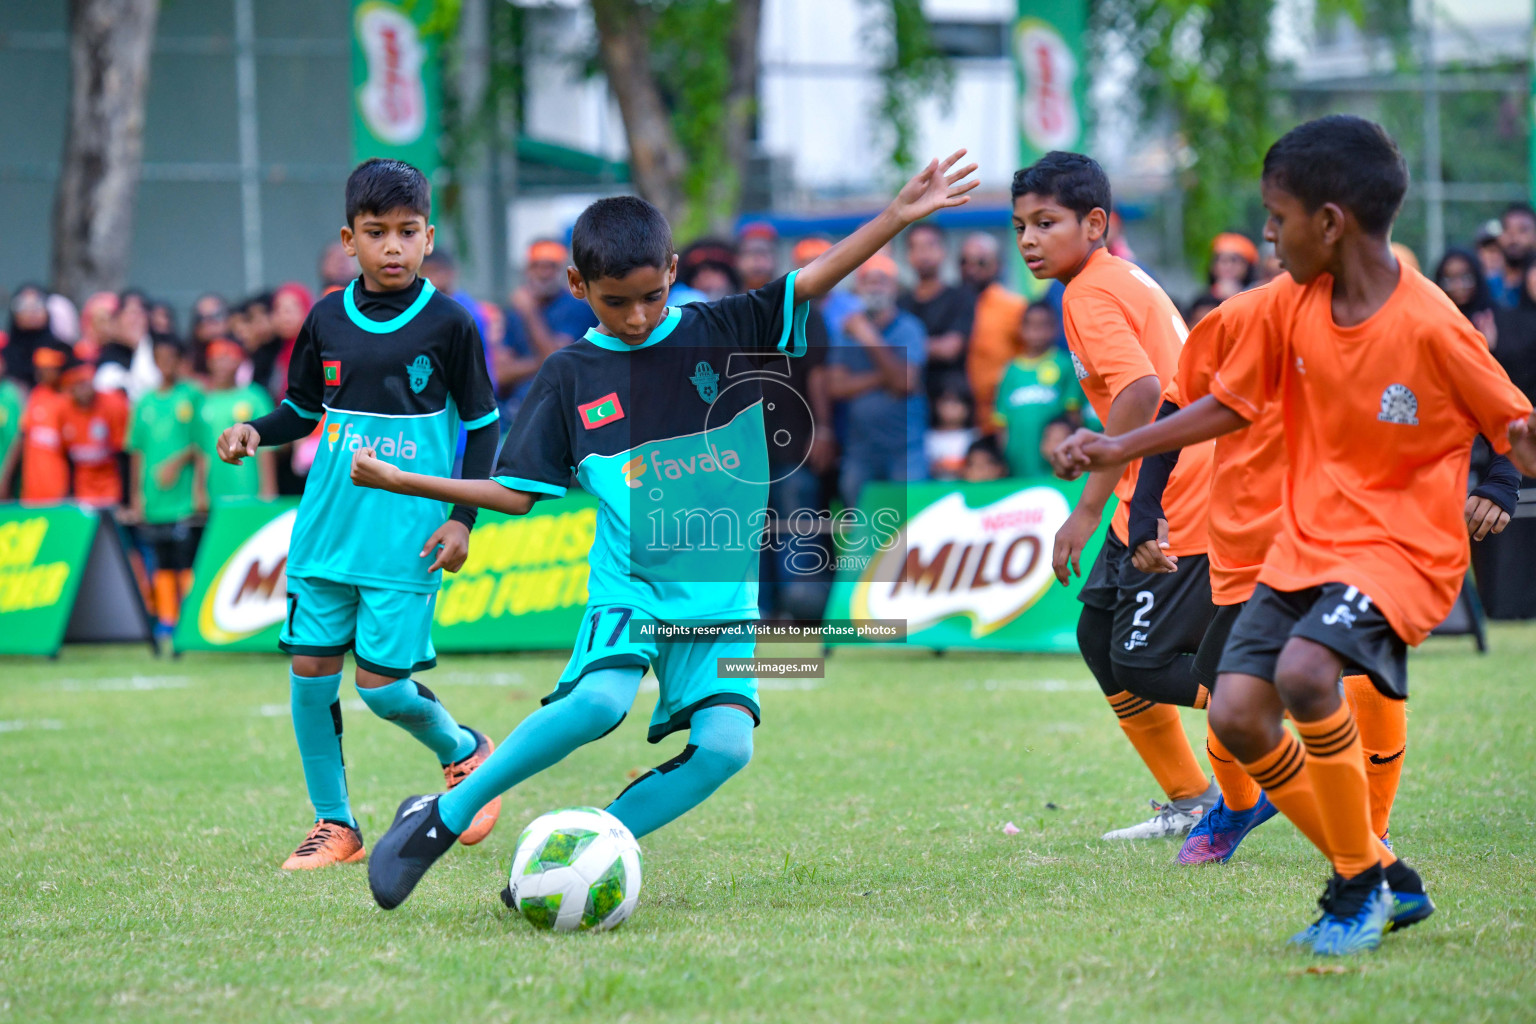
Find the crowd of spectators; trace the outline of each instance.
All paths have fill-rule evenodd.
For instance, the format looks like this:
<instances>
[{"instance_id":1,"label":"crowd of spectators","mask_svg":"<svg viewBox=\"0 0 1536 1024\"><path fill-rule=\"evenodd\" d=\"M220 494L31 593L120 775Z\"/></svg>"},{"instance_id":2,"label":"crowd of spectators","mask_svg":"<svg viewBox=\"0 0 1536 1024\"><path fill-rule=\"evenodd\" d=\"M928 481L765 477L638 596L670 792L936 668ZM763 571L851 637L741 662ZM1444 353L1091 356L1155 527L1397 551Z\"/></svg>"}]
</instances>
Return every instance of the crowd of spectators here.
<instances>
[{"instance_id":1,"label":"crowd of spectators","mask_svg":"<svg viewBox=\"0 0 1536 1024\"><path fill-rule=\"evenodd\" d=\"M283 399L294 341L316 297L308 285L290 281L272 291L232 301L212 293L197 298L183 332L172 308L136 290L92 295L79 310L66 298L29 283L14 290L0 356L0 497L40 503L70 500L115 513L142 562L147 594L165 624L185 583L201 515L216 501L300 494L319 435L232 467L209 457L218 433L232 423L260 416ZM1031 303L1000 281L1005 254L997 235L979 231L954 240L939 226L926 221L910 228L894 248L869 260L844 287L818 302L810 319L811 355L790 365L790 384L811 410L815 434L793 458L775 449L772 503L781 514L856 504L869 483L1038 477L1050 472L1046 453L1079 424L1093 421L1063 345L1058 284ZM475 316L507 428L544 359L597 325L593 312L567 289L568 253L563 241L543 238L526 249L519 282L502 305L462 291L453 259L441 248L429 256L422 273ZM1517 203L1468 247L1446 250L1433 278L1477 328L1520 388L1536 395L1536 210ZM672 303L707 301L763 285L794 266L804 266L833 243L822 237L803 238L787 249L771 224L746 224L733 239L703 239L682 250ZM1213 239L1206 287L1184 307L1191 326L1222 301L1281 272L1270 249L1231 231ZM825 596L826 579L810 581L765 563L767 610L808 615ZM346 286L357 268L338 243L325 248L317 270L320 295ZM1114 222L1110 250L1134 260Z\"/></svg>"}]
</instances>

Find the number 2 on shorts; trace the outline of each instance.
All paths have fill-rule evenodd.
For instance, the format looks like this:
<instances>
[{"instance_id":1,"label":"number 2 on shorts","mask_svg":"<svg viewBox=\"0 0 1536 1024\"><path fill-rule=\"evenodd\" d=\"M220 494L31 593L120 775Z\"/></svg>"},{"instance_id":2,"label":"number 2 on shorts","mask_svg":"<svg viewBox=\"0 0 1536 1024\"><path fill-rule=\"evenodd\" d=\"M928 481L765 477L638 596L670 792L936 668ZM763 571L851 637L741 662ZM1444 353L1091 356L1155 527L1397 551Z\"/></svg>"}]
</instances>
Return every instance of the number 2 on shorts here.
<instances>
[{"instance_id":1,"label":"number 2 on shorts","mask_svg":"<svg viewBox=\"0 0 1536 1024\"><path fill-rule=\"evenodd\" d=\"M1152 591L1144 590L1137 593L1135 599L1138 606L1132 621L1132 625L1141 628L1150 628L1151 624L1148 617L1153 609L1154 601L1154 595Z\"/></svg>"}]
</instances>

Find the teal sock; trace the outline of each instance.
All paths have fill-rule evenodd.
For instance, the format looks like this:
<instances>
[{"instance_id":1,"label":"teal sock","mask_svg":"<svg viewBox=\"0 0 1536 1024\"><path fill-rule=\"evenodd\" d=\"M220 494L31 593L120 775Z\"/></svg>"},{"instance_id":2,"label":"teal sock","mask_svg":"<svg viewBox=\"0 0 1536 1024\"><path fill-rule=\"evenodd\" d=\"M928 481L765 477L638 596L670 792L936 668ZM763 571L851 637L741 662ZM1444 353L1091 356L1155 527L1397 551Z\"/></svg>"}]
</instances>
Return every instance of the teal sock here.
<instances>
[{"instance_id":1,"label":"teal sock","mask_svg":"<svg viewBox=\"0 0 1536 1024\"><path fill-rule=\"evenodd\" d=\"M562 760L578 747L603 736L619 725L635 699L644 668L626 666L596 670L583 675L565 696L538 709L522 721L490 757L456 787L438 798L438 812L449 829L461 834L484 805L522 781Z\"/></svg>"},{"instance_id":2,"label":"teal sock","mask_svg":"<svg viewBox=\"0 0 1536 1024\"><path fill-rule=\"evenodd\" d=\"M325 819L356 825L349 806L342 747L342 718L338 697L341 678L340 673L318 677L302 677L290 671L290 693L291 715L302 763L308 794L316 813L316 820Z\"/></svg>"},{"instance_id":3,"label":"teal sock","mask_svg":"<svg viewBox=\"0 0 1536 1024\"><path fill-rule=\"evenodd\" d=\"M656 830L698 805L749 762L752 754L753 717L729 706L712 706L696 712L692 717L688 744L680 756L652 770L625 789L606 809L616 817L638 838Z\"/></svg>"},{"instance_id":4,"label":"teal sock","mask_svg":"<svg viewBox=\"0 0 1536 1024\"><path fill-rule=\"evenodd\" d=\"M463 759L474 752L476 741L470 733L459 725L430 689L410 678L396 680L386 686L371 688L357 687L361 698L376 715L398 725L433 751L444 766Z\"/></svg>"}]
</instances>

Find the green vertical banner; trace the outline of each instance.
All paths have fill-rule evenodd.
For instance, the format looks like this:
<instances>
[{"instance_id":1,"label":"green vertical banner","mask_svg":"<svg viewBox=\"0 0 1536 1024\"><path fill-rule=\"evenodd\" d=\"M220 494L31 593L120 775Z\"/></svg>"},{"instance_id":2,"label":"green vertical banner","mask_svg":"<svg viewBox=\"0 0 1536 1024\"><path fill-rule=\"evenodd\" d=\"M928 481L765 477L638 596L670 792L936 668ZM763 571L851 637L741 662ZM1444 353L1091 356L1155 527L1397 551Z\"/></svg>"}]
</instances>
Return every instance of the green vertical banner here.
<instances>
[{"instance_id":1,"label":"green vertical banner","mask_svg":"<svg viewBox=\"0 0 1536 1024\"><path fill-rule=\"evenodd\" d=\"M33 507L0 503L0 654L56 655L62 643L98 527L99 514L71 506Z\"/></svg>"},{"instance_id":2,"label":"green vertical banner","mask_svg":"<svg viewBox=\"0 0 1536 1024\"><path fill-rule=\"evenodd\" d=\"M1013 49L1018 89L1017 123L1020 129L1020 161L1026 167L1051 150L1081 150L1085 140L1087 109L1087 74L1085 45L1088 17L1087 0L1020 0L1013 35Z\"/></svg>"},{"instance_id":3,"label":"green vertical banner","mask_svg":"<svg viewBox=\"0 0 1536 1024\"><path fill-rule=\"evenodd\" d=\"M404 160L419 168L430 178L440 162L439 137L441 92L438 39L424 30L434 5L423 0L352 0L353 160L382 157Z\"/></svg>"}]
</instances>

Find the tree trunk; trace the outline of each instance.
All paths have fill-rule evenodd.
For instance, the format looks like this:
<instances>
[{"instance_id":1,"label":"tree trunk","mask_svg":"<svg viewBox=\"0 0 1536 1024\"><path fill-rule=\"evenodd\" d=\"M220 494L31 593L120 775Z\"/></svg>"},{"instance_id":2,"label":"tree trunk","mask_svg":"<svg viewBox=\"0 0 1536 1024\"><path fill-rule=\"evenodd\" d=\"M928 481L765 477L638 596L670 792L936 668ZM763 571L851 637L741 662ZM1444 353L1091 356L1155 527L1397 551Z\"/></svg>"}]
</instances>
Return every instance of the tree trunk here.
<instances>
[{"instance_id":1,"label":"tree trunk","mask_svg":"<svg viewBox=\"0 0 1536 1024\"><path fill-rule=\"evenodd\" d=\"M681 182L686 160L650 64L650 16L645 5L628 0L593 0L592 7L599 40L599 57L610 88L619 104L629 148L632 181L640 194L661 210L671 223L678 224L687 210Z\"/></svg>"},{"instance_id":2,"label":"tree trunk","mask_svg":"<svg viewBox=\"0 0 1536 1024\"><path fill-rule=\"evenodd\" d=\"M120 290L125 283L136 193L141 169L145 96L158 0L70 0L71 93L69 123L54 207L52 275L54 289L80 302L97 290Z\"/></svg>"},{"instance_id":3,"label":"tree trunk","mask_svg":"<svg viewBox=\"0 0 1536 1024\"><path fill-rule=\"evenodd\" d=\"M736 0L732 5L734 18L729 41L731 72L725 102L724 133L728 175L712 184L708 204L714 222L711 227L713 233L728 237L733 227L752 152L757 109L759 68L758 48L761 20L761 0Z\"/></svg>"}]
</instances>

